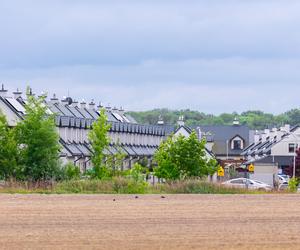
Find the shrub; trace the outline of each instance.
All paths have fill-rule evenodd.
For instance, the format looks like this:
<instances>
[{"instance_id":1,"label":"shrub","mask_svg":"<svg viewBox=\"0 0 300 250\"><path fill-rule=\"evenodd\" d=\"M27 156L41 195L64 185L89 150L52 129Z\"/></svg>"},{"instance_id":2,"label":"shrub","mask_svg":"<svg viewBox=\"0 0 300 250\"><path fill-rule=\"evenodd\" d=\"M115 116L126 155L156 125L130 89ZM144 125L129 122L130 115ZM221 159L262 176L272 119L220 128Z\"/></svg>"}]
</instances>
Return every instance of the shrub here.
<instances>
[{"instance_id":1,"label":"shrub","mask_svg":"<svg viewBox=\"0 0 300 250\"><path fill-rule=\"evenodd\" d=\"M133 167L132 168L131 170L130 168L130 175L133 181L138 182L142 182L144 181L144 177L143 173L146 172L145 167L144 167L138 163L135 163Z\"/></svg>"},{"instance_id":2,"label":"shrub","mask_svg":"<svg viewBox=\"0 0 300 250\"><path fill-rule=\"evenodd\" d=\"M298 182L297 178L294 177L290 179L288 183L289 190L292 192L296 192L297 190Z\"/></svg>"},{"instance_id":3,"label":"shrub","mask_svg":"<svg viewBox=\"0 0 300 250\"><path fill-rule=\"evenodd\" d=\"M80 179L81 174L80 173L80 168L76 166L71 163L68 163L64 168L65 176L67 180L78 179Z\"/></svg>"}]
</instances>

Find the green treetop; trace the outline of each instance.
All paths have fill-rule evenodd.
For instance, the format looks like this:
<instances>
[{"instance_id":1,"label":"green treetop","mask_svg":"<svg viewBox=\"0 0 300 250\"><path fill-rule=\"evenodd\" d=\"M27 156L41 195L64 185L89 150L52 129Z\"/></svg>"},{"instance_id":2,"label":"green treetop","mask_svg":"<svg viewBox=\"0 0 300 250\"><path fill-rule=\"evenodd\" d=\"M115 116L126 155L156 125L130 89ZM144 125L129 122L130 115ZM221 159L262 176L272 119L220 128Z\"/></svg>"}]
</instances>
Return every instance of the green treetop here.
<instances>
[{"instance_id":1,"label":"green treetop","mask_svg":"<svg viewBox=\"0 0 300 250\"><path fill-rule=\"evenodd\" d=\"M21 146L21 151L24 168L24 173L27 179L34 181L43 180L48 180L54 178L58 170L59 164L59 152L60 148L59 143L59 136L55 124L54 115L49 114L47 106L45 104L45 100L46 96L42 96L37 98L27 92L27 101L25 106L26 114L21 122L18 123L16 128L18 140Z\"/></svg>"},{"instance_id":2,"label":"green treetop","mask_svg":"<svg viewBox=\"0 0 300 250\"><path fill-rule=\"evenodd\" d=\"M101 176L99 176L103 172L104 166L102 166L104 157L104 151L107 147L109 145L109 141L108 132L110 128L110 124L108 124L107 117L105 111L105 109L101 109L100 114L97 120L92 124L92 128L88 135L90 143L91 143L92 153L91 161L92 161L96 176L97 174L99 178L101 178Z\"/></svg>"},{"instance_id":3,"label":"green treetop","mask_svg":"<svg viewBox=\"0 0 300 250\"><path fill-rule=\"evenodd\" d=\"M171 136L165 141L161 143L158 150L155 155L155 159L158 165L154 170L156 176L168 180L174 180L183 179L191 177L201 177L213 174L216 170L217 163L215 159L209 159L206 152L205 145L205 140L199 141L196 133L192 132L190 136L187 138L181 135L177 137Z\"/></svg>"},{"instance_id":4,"label":"green treetop","mask_svg":"<svg viewBox=\"0 0 300 250\"><path fill-rule=\"evenodd\" d=\"M13 128L9 128L7 121L4 115L0 112L0 178L6 180L11 178L16 179L19 177L20 171L19 166L18 168L19 155L17 142L15 138L15 131Z\"/></svg>"}]
</instances>

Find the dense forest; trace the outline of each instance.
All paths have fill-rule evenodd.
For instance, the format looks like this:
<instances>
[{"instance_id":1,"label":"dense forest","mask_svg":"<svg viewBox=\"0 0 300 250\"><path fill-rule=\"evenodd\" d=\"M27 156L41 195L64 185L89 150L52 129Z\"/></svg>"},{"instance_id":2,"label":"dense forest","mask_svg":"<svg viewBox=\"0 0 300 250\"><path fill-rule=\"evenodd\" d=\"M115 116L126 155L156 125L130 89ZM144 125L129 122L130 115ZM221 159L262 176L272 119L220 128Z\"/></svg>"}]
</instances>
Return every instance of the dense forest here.
<instances>
[{"instance_id":1,"label":"dense forest","mask_svg":"<svg viewBox=\"0 0 300 250\"><path fill-rule=\"evenodd\" d=\"M274 126L278 127L284 124L288 124L293 125L300 124L300 109L293 109L282 114L274 115L269 113L265 113L261 111L248 111L241 113L223 113L219 115L207 114L197 111L193 111L188 109L184 110L155 109L154 110L139 112L127 112L140 123L149 124L156 124L161 116L166 125L167 124L175 125L177 121L179 116L183 115L187 125L228 125L232 124L235 118L239 119L240 124L244 124L248 126L253 129L260 129L269 128Z\"/></svg>"}]
</instances>

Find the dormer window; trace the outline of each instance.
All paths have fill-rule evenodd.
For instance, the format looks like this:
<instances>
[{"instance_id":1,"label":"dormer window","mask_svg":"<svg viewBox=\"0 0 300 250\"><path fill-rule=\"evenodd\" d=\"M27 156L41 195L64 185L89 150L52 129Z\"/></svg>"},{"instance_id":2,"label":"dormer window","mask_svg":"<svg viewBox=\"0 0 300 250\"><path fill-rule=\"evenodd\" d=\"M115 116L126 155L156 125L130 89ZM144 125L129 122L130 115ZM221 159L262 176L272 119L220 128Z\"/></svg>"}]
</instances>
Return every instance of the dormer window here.
<instances>
[{"instance_id":1,"label":"dormer window","mask_svg":"<svg viewBox=\"0 0 300 250\"><path fill-rule=\"evenodd\" d=\"M234 150L238 150L242 149L241 146L241 140L234 140L233 143L233 148Z\"/></svg>"},{"instance_id":2,"label":"dormer window","mask_svg":"<svg viewBox=\"0 0 300 250\"><path fill-rule=\"evenodd\" d=\"M236 136L232 139L231 140L231 149L234 150L242 150L244 147L244 141L240 136Z\"/></svg>"}]
</instances>

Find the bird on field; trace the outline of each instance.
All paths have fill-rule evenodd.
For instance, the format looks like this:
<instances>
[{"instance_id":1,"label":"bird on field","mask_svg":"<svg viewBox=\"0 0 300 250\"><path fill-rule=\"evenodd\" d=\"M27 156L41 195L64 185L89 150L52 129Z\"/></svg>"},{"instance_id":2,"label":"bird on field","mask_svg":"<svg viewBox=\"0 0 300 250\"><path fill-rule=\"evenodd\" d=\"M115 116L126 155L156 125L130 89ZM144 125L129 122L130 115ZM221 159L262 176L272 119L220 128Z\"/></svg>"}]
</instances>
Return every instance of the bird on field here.
<instances>
[{"instance_id":1,"label":"bird on field","mask_svg":"<svg viewBox=\"0 0 300 250\"><path fill-rule=\"evenodd\" d=\"M136 196L135 195L135 199L138 199L140 197Z\"/></svg>"},{"instance_id":2,"label":"bird on field","mask_svg":"<svg viewBox=\"0 0 300 250\"><path fill-rule=\"evenodd\" d=\"M165 196L161 196L162 199L167 198Z\"/></svg>"}]
</instances>

